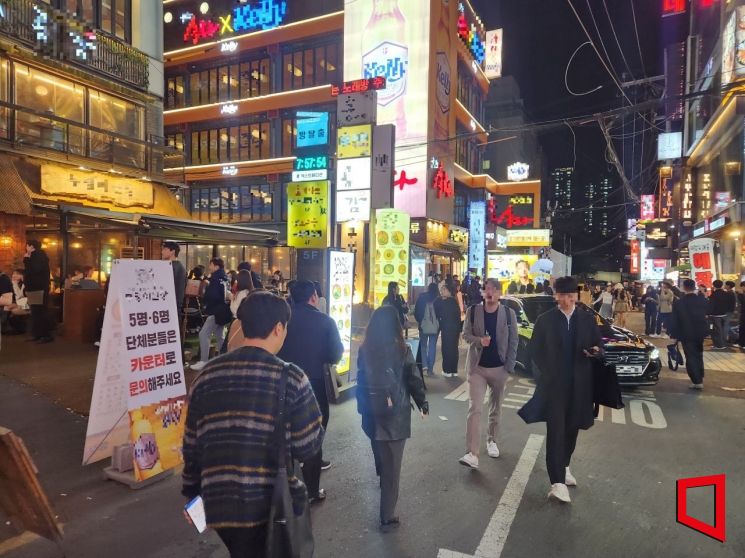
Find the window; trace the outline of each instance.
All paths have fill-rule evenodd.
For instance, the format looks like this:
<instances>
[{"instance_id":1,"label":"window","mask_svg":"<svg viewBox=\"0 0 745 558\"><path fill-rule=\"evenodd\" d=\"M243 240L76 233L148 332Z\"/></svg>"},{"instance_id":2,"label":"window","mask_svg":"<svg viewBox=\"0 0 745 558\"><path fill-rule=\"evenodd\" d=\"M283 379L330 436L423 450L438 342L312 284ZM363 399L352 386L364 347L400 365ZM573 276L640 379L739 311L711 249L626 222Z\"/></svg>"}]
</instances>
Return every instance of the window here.
<instances>
[{"instance_id":1,"label":"window","mask_svg":"<svg viewBox=\"0 0 745 558\"><path fill-rule=\"evenodd\" d=\"M238 161L266 159L272 157L270 136L271 130L270 122L265 122L254 123L216 129L197 131L192 132L191 164L196 165L212 163L222 163Z\"/></svg>"},{"instance_id":2,"label":"window","mask_svg":"<svg viewBox=\"0 0 745 558\"><path fill-rule=\"evenodd\" d=\"M282 86L284 91L306 88L338 82L340 78L338 64L340 44L336 43L286 52L283 57L283 81Z\"/></svg>"},{"instance_id":3,"label":"window","mask_svg":"<svg viewBox=\"0 0 745 558\"><path fill-rule=\"evenodd\" d=\"M183 152L185 148L184 139L184 133L177 133L175 134L171 134L166 137L166 142L168 146L176 149Z\"/></svg>"},{"instance_id":4,"label":"window","mask_svg":"<svg viewBox=\"0 0 745 558\"><path fill-rule=\"evenodd\" d=\"M0 59L0 100L6 102L10 101L9 97L8 84L9 80L8 71L8 62L4 59ZM0 110L0 137L5 138L9 138L9 118L8 120L9 113L9 109L2 107Z\"/></svg>"},{"instance_id":5,"label":"window","mask_svg":"<svg viewBox=\"0 0 745 558\"><path fill-rule=\"evenodd\" d=\"M179 85L183 93L184 77L173 77L167 78L167 108L179 108L183 106L197 106L205 104L254 97L270 93L270 62L267 57L250 61L217 67L200 69L188 75L189 89L189 98L188 102L179 95ZM175 98L171 101L171 90Z\"/></svg>"},{"instance_id":6,"label":"window","mask_svg":"<svg viewBox=\"0 0 745 558\"><path fill-rule=\"evenodd\" d=\"M175 76L167 78L166 89L166 108L169 109L181 108L185 106L185 97L184 80L183 76Z\"/></svg>"},{"instance_id":7,"label":"window","mask_svg":"<svg viewBox=\"0 0 745 558\"><path fill-rule=\"evenodd\" d=\"M273 198L270 186L263 184L254 184L252 185L223 185L219 187L205 188L196 188L191 190L192 202L192 216L201 220L212 222L234 223L245 222L271 221L273 213Z\"/></svg>"}]
</instances>

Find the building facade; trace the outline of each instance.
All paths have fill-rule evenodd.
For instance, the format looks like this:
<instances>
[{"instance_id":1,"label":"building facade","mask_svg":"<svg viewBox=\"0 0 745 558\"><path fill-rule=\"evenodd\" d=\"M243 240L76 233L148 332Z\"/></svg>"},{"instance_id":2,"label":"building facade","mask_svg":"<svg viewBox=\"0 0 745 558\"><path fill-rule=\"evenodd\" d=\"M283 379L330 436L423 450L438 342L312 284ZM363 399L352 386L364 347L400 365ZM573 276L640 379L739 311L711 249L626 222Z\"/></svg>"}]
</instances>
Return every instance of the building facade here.
<instances>
[{"instance_id":1,"label":"building facade","mask_svg":"<svg viewBox=\"0 0 745 558\"><path fill-rule=\"evenodd\" d=\"M558 209L568 209L572 207L572 203L574 188L574 168L570 167L556 168L551 171L551 185L552 201Z\"/></svg>"},{"instance_id":2,"label":"building facade","mask_svg":"<svg viewBox=\"0 0 745 558\"><path fill-rule=\"evenodd\" d=\"M584 212L584 220L585 230L590 233L599 235L603 239L608 238L611 232L611 228L609 224L609 210L599 208L609 204L609 196L612 190L612 180L608 177L602 177L588 183L584 189L585 197L583 207L587 207L588 211Z\"/></svg>"}]
</instances>

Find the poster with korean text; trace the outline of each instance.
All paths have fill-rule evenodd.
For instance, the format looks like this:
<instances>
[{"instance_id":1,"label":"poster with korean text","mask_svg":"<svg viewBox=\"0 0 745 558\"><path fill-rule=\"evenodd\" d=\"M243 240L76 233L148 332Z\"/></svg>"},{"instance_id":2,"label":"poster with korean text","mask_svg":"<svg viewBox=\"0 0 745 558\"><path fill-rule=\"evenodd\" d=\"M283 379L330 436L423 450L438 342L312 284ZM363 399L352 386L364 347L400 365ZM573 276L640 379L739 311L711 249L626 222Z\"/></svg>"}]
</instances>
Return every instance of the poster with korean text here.
<instances>
[{"instance_id":1,"label":"poster with korean text","mask_svg":"<svg viewBox=\"0 0 745 558\"><path fill-rule=\"evenodd\" d=\"M338 374L343 374L350 370L352 313L354 281L354 253L334 250L329 250L329 274L328 283L330 291L329 302L329 315L337 325L344 349L343 356L336 369Z\"/></svg>"},{"instance_id":2,"label":"poster with korean text","mask_svg":"<svg viewBox=\"0 0 745 558\"><path fill-rule=\"evenodd\" d=\"M393 282L398 283L400 294L406 299L408 295L409 269L409 248L410 218L407 213L394 209L378 209L376 213L374 251L374 294L375 306L379 306L388 292L388 283Z\"/></svg>"},{"instance_id":3,"label":"poster with korean text","mask_svg":"<svg viewBox=\"0 0 745 558\"><path fill-rule=\"evenodd\" d=\"M329 181L317 181L314 182L288 183L287 188L288 218L287 225L288 229L287 236L289 246L297 248L324 248L328 247L329 193Z\"/></svg>"}]
</instances>

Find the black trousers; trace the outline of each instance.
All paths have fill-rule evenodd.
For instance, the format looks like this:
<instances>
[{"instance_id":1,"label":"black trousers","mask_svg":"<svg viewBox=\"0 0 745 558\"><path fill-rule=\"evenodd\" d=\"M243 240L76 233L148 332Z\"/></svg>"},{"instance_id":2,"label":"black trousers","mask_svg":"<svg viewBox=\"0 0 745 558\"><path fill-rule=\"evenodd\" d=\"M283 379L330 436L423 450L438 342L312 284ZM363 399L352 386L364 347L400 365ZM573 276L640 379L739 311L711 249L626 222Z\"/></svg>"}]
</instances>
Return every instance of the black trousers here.
<instances>
[{"instance_id":1,"label":"black trousers","mask_svg":"<svg viewBox=\"0 0 745 558\"><path fill-rule=\"evenodd\" d=\"M741 307L740 311L739 332L739 338L738 343L741 347L745 347L745 308Z\"/></svg>"},{"instance_id":2,"label":"black trousers","mask_svg":"<svg viewBox=\"0 0 745 558\"><path fill-rule=\"evenodd\" d=\"M320 481L322 461L323 454L321 450L314 456L303 463L303 476L308 492L309 497L313 497L317 495L320 487ZM320 409L322 416L322 425L326 430L330 417L330 409L328 397L326 389L325 379L318 379L312 378L310 382Z\"/></svg>"},{"instance_id":3,"label":"black trousers","mask_svg":"<svg viewBox=\"0 0 745 558\"><path fill-rule=\"evenodd\" d=\"M682 347L685 354L686 369L690 379L693 384L699 384L703 383L704 375L703 348L703 341L681 341Z\"/></svg>"},{"instance_id":4,"label":"black trousers","mask_svg":"<svg viewBox=\"0 0 745 558\"><path fill-rule=\"evenodd\" d=\"M560 381L555 391L551 395L552 399L549 403L547 411L546 465L551 484L560 483L565 485L565 468L569 466L576 444L578 433L578 427L571 421L571 411L573 404L573 383L571 377L567 377Z\"/></svg>"},{"instance_id":5,"label":"black trousers","mask_svg":"<svg viewBox=\"0 0 745 558\"><path fill-rule=\"evenodd\" d=\"M381 522L389 521L395 517L395 511L399 494L400 476L403 455L406 439L401 440L385 441L370 440L375 461L376 471L380 478L381 495L380 506L380 518Z\"/></svg>"},{"instance_id":6,"label":"black trousers","mask_svg":"<svg viewBox=\"0 0 745 558\"><path fill-rule=\"evenodd\" d=\"M217 529L217 533L225 545L229 552L231 558L265 558L266 530L266 526L252 528L229 528Z\"/></svg>"},{"instance_id":7,"label":"black trousers","mask_svg":"<svg viewBox=\"0 0 745 558\"><path fill-rule=\"evenodd\" d=\"M449 373L458 374L458 369L459 352L458 345L461 331L457 329L443 329L441 333L442 368L444 373Z\"/></svg>"},{"instance_id":8,"label":"black trousers","mask_svg":"<svg viewBox=\"0 0 745 558\"><path fill-rule=\"evenodd\" d=\"M31 325L32 336L35 338L46 338L51 337L51 325L48 308L47 293L44 296L44 304L40 305L30 305Z\"/></svg>"}]
</instances>

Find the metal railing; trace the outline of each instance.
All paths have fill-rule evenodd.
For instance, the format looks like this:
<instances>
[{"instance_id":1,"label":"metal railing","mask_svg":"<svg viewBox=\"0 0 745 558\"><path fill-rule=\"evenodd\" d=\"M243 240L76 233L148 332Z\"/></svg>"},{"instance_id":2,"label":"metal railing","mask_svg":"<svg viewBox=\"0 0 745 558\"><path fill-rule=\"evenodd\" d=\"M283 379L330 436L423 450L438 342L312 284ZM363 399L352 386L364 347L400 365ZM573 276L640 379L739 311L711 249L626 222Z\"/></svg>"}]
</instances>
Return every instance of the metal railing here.
<instances>
[{"instance_id":1,"label":"metal railing","mask_svg":"<svg viewBox=\"0 0 745 558\"><path fill-rule=\"evenodd\" d=\"M164 137L150 136L148 140L135 139L110 130L105 130L47 113L43 113L9 103L0 101L0 141L11 145L13 149L21 151L42 151L59 153L71 158L83 158L140 171L154 179L162 179L164 164L168 162L168 168L184 168L184 153L166 145ZM174 179L173 175L169 172L169 178Z\"/></svg>"},{"instance_id":2,"label":"metal railing","mask_svg":"<svg viewBox=\"0 0 745 558\"><path fill-rule=\"evenodd\" d=\"M120 39L100 30L93 30L64 12L52 8L45 3L32 0L12 0L1 3L5 16L0 18L0 32L24 44L39 54L76 65L141 89L147 89L149 81L149 63L146 55Z\"/></svg>"}]
</instances>

